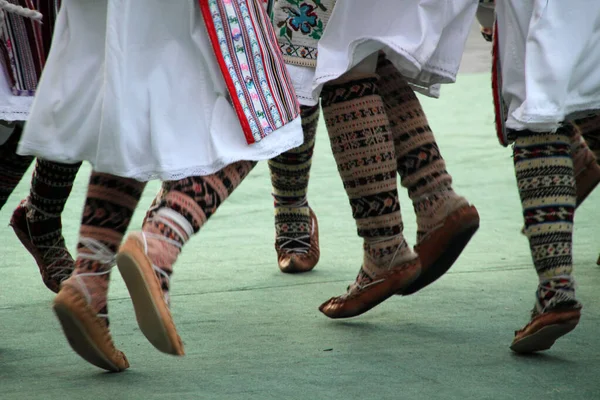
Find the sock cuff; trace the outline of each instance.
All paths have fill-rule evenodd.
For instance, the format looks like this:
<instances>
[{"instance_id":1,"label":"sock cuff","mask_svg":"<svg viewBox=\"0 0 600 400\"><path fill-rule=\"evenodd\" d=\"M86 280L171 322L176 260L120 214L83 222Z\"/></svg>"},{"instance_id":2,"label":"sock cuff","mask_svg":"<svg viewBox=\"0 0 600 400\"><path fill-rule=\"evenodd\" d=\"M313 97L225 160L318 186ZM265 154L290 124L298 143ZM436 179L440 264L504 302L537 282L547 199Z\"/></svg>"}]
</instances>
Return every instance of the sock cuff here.
<instances>
[{"instance_id":1,"label":"sock cuff","mask_svg":"<svg viewBox=\"0 0 600 400\"><path fill-rule=\"evenodd\" d=\"M183 242L193 235L194 231L192 226L188 220L182 215L176 211L167 207L163 207L158 209L152 218L154 220L158 219L162 222L170 227L173 231L178 233L182 238Z\"/></svg>"},{"instance_id":2,"label":"sock cuff","mask_svg":"<svg viewBox=\"0 0 600 400\"><path fill-rule=\"evenodd\" d=\"M376 83L378 79L376 75L365 75L363 78L346 78L334 81L329 83L323 88L321 96L323 108L339 103L362 99L367 96L379 95L379 89Z\"/></svg>"},{"instance_id":3,"label":"sock cuff","mask_svg":"<svg viewBox=\"0 0 600 400\"><path fill-rule=\"evenodd\" d=\"M207 219L206 214L194 199L184 193L177 191L170 191L165 195L161 206L158 207L149 218L150 221L160 210L167 209L178 215L175 217L179 220L181 218L185 219L187 223L186 227L192 227L190 235L197 232ZM182 230L184 225L182 221ZM168 211L162 211L164 212L171 213Z\"/></svg>"}]
</instances>

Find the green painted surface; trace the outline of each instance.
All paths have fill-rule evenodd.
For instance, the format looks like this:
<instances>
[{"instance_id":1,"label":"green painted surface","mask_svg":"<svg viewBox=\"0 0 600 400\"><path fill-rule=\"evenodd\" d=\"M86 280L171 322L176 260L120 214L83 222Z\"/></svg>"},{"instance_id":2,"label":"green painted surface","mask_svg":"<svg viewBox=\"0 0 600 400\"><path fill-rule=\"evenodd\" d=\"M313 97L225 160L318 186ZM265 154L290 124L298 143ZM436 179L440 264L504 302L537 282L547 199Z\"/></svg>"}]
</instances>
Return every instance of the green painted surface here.
<instances>
[{"instance_id":1,"label":"green painted surface","mask_svg":"<svg viewBox=\"0 0 600 400\"><path fill-rule=\"evenodd\" d=\"M315 272L299 276L279 274L275 260L270 184L266 164L260 164L199 235L187 245L175 269L172 293L173 313L188 353L181 360L156 352L140 333L123 283L117 271L113 274L109 305L114 339L130 360L132 369L120 374L106 374L82 361L71 351L50 309L52 294L42 286L34 261L21 247L8 226L0 231L3 253L0 263L0 399L414 399L600 399L600 339L597 333L600 326L600 269L594 264L600 245L598 204L600 193L593 193L577 213L574 251L580 298L584 305L583 318L578 328L543 356L515 357L508 349L513 332L527 321L536 282L526 240L520 235L521 217L509 149L500 148L494 136L489 74L461 76L457 84L444 89L441 100L422 100L455 182L455 187L480 209L482 227L453 269L436 284L411 297L391 299L364 316L345 322L329 321L317 311L319 303L342 292L353 279L360 265L361 247L322 124L319 132L309 196L320 222L322 258ZM64 231L70 248L74 249L89 171L87 167L82 170L64 216ZM414 213L403 189L401 190L407 237L414 243ZM29 188L27 176L0 215L6 225L13 207ZM153 182L148 188L132 225L137 228L159 184Z\"/></svg>"}]
</instances>

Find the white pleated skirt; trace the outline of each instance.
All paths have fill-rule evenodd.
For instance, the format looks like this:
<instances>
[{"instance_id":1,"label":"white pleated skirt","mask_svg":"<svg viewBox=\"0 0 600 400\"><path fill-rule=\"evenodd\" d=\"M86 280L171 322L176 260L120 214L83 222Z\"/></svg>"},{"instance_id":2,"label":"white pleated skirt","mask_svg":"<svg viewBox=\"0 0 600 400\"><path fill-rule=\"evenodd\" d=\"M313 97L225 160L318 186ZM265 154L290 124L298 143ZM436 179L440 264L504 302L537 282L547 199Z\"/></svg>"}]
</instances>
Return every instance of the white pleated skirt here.
<instances>
[{"instance_id":1,"label":"white pleated skirt","mask_svg":"<svg viewBox=\"0 0 600 400\"><path fill-rule=\"evenodd\" d=\"M63 163L86 161L91 163L96 171L144 181L152 179L175 180L194 175L209 175L238 160L266 160L303 143L303 137L299 118L256 143L248 145L235 111L229 102L225 83L215 58L197 0L63 0L57 20L53 43L19 148L19 154L37 156Z\"/></svg>"},{"instance_id":2,"label":"white pleated skirt","mask_svg":"<svg viewBox=\"0 0 600 400\"><path fill-rule=\"evenodd\" d=\"M502 95L508 107L506 127L517 130L527 129L540 132L556 130L561 122L600 109L600 0L549 1L545 0L504 0L497 2L499 52L501 63L503 87Z\"/></svg>"},{"instance_id":3,"label":"white pleated skirt","mask_svg":"<svg viewBox=\"0 0 600 400\"><path fill-rule=\"evenodd\" d=\"M438 97L441 84L455 82L469 32L475 17L478 0L375 0L371 1L357 0L342 0L337 2L318 46L318 59L312 91L313 100L318 98L323 85L330 81L338 78L373 54L383 50L388 58L399 70L414 88L428 96Z\"/></svg>"}]
</instances>

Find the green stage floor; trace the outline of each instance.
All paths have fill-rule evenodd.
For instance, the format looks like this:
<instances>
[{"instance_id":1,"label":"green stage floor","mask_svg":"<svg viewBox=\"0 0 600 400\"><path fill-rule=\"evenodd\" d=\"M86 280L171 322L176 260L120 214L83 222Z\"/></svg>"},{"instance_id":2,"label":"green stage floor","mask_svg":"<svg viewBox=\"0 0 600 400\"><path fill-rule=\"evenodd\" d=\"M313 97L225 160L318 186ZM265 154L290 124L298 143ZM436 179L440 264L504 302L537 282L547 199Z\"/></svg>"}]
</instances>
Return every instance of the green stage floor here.
<instances>
[{"instance_id":1,"label":"green stage floor","mask_svg":"<svg viewBox=\"0 0 600 400\"><path fill-rule=\"evenodd\" d=\"M69 347L50 308L52 294L42 286L34 261L21 246L8 226L0 231L3 253L0 263L0 399L399 399L600 399L600 305L600 268L594 264L600 248L600 193L595 192L577 212L574 254L584 317L576 330L543 356L515 357L508 348L514 331L527 322L536 283L526 240L519 232L522 221L509 149L500 148L494 134L489 74L461 75L457 84L444 88L441 100L422 100L459 192L467 196L480 210L482 227L453 269L434 285L413 296L393 298L362 317L344 322L328 320L316 310L321 302L344 291L360 267L361 247L323 125L319 131L309 194L310 202L319 217L322 257L316 271L296 277L279 273L275 260L272 204L267 166L263 162L184 251L176 267L173 281L172 300L174 317L186 346L187 356L178 359L156 352L140 333L124 285L117 271L113 276L110 297L111 327L117 344L129 358L132 369L120 374L103 373L77 357ZM89 168L83 167L64 216L64 232L70 248L74 250ZM29 176L22 182L0 216L7 226L13 206L28 192ZM414 241L414 216L405 192L401 193L408 239ZM159 184L150 184L132 225L137 228Z\"/></svg>"}]
</instances>

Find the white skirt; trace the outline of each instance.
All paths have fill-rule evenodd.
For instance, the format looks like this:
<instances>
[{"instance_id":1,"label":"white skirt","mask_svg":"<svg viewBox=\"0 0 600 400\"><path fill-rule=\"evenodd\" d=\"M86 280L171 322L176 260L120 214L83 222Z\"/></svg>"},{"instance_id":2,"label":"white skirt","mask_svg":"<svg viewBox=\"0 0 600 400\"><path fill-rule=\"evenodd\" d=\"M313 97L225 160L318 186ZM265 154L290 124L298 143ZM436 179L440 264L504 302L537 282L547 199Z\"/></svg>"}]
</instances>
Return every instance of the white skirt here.
<instances>
[{"instance_id":1,"label":"white skirt","mask_svg":"<svg viewBox=\"0 0 600 400\"><path fill-rule=\"evenodd\" d=\"M313 86L315 79L315 68L295 65L291 64L287 64L287 69L292 81L300 105L312 107L318 104L318 99L313 98ZM426 94L432 97L439 97L440 84L434 84L427 90ZM365 69L362 65L364 71L370 73L376 73L376 63L368 62ZM422 91L421 87L413 85L409 82L409 85L418 91ZM370 59L374 57L376 62L377 56L378 55L374 54L362 61L366 60L371 61Z\"/></svg>"},{"instance_id":2,"label":"white skirt","mask_svg":"<svg viewBox=\"0 0 600 400\"><path fill-rule=\"evenodd\" d=\"M318 98L323 85L338 78L358 64L368 56L381 50L385 51L387 57L414 88L427 95L435 97L439 95L439 84L455 82L467 38L475 17L478 1L474 0L377 0L368 2L363 0L343 0L337 2L318 46L318 60L312 94L313 98Z\"/></svg>"},{"instance_id":3,"label":"white skirt","mask_svg":"<svg viewBox=\"0 0 600 400\"><path fill-rule=\"evenodd\" d=\"M312 88L315 75L315 68L295 65L291 64L286 64L287 70L292 82L298 101L301 106L307 106L311 107L318 104L318 99L313 98Z\"/></svg>"},{"instance_id":4,"label":"white skirt","mask_svg":"<svg viewBox=\"0 0 600 400\"><path fill-rule=\"evenodd\" d=\"M37 156L64 163L88 160L96 171L144 181L152 179L175 180L194 175L209 175L238 160L266 160L303 143L300 117L257 143L248 145L235 111L227 99L228 95L223 77L219 68L196 0L64 0L57 19L52 47L19 148L19 154Z\"/></svg>"},{"instance_id":5,"label":"white skirt","mask_svg":"<svg viewBox=\"0 0 600 400\"><path fill-rule=\"evenodd\" d=\"M600 109L600 5L600 0L549 1L545 0L504 0L497 2L499 53L501 62L504 99L508 107L507 127L514 130L555 131L561 122L581 114Z\"/></svg>"},{"instance_id":6,"label":"white skirt","mask_svg":"<svg viewBox=\"0 0 600 400\"><path fill-rule=\"evenodd\" d=\"M32 96L18 96L14 95L11 89L10 84L5 72L0 67L0 120L7 121L26 121L29 115L30 109L32 105L34 97Z\"/></svg>"},{"instance_id":7,"label":"white skirt","mask_svg":"<svg viewBox=\"0 0 600 400\"><path fill-rule=\"evenodd\" d=\"M29 113L34 97L32 96L17 96L13 94L8 80L4 71L0 71L0 120L3 121L13 122L18 121L25 121L28 119ZM10 126L0 125L0 145L4 144L12 134L14 130L14 125L10 123Z\"/></svg>"}]
</instances>

